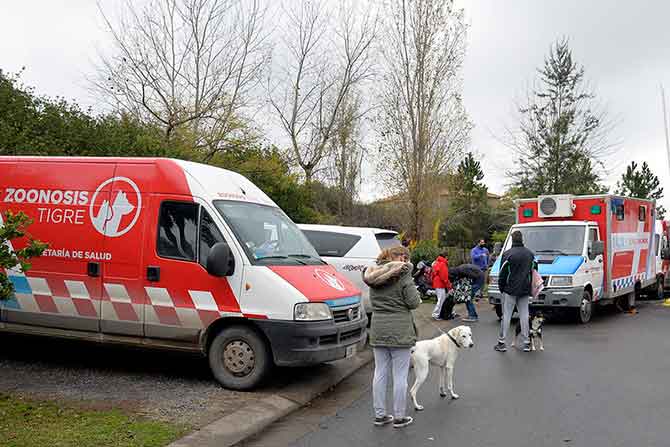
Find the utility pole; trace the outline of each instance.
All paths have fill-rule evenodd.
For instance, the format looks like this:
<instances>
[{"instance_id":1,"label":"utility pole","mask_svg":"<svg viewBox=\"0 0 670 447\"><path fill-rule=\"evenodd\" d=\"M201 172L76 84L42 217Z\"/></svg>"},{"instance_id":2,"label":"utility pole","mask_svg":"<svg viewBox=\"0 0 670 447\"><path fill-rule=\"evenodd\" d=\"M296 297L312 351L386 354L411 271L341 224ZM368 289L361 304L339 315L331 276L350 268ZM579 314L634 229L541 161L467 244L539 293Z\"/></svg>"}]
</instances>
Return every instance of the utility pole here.
<instances>
[{"instance_id":1,"label":"utility pole","mask_svg":"<svg viewBox=\"0 0 670 447\"><path fill-rule=\"evenodd\" d=\"M668 127L668 120L667 116L665 94L664 89L662 83L660 86L662 99L663 113L663 120L665 136L666 146L667 157L669 170L670 175L670 141Z\"/></svg>"}]
</instances>

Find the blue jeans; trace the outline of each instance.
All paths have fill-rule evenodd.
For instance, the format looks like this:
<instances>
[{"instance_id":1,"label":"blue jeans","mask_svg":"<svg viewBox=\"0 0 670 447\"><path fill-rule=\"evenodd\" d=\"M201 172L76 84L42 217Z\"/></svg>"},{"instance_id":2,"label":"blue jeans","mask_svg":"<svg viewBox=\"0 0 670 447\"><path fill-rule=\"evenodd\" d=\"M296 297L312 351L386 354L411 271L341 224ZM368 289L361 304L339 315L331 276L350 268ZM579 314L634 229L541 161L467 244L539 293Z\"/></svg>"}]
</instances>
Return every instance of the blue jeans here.
<instances>
[{"instance_id":1,"label":"blue jeans","mask_svg":"<svg viewBox=\"0 0 670 447\"><path fill-rule=\"evenodd\" d=\"M465 302L468 313L468 317L471 318L478 319L478 315L476 311L476 307L472 299Z\"/></svg>"}]
</instances>

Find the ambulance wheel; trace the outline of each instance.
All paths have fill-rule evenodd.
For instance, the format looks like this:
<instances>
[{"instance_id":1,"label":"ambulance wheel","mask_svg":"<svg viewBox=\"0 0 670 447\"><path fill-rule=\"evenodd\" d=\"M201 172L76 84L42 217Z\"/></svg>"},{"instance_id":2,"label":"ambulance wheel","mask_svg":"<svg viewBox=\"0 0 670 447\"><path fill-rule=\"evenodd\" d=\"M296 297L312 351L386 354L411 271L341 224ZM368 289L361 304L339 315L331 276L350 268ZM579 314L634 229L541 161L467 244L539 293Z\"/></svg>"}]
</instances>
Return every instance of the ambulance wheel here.
<instances>
[{"instance_id":1,"label":"ambulance wheel","mask_svg":"<svg viewBox=\"0 0 670 447\"><path fill-rule=\"evenodd\" d=\"M584 324L588 323L591 319L593 312L593 304L591 294L588 290L584 290L581 302L579 307L576 311L576 321L580 324Z\"/></svg>"},{"instance_id":2,"label":"ambulance wheel","mask_svg":"<svg viewBox=\"0 0 670 447\"><path fill-rule=\"evenodd\" d=\"M226 388L237 390L249 390L259 385L268 374L273 365L270 351L264 339L254 329L244 326L234 326L223 330L215 337L210 346L208 356L211 370L216 379Z\"/></svg>"},{"instance_id":3,"label":"ambulance wheel","mask_svg":"<svg viewBox=\"0 0 670 447\"><path fill-rule=\"evenodd\" d=\"M499 320L500 319L503 317L503 312L502 305L500 304L496 304L494 305L496 314Z\"/></svg>"}]
</instances>

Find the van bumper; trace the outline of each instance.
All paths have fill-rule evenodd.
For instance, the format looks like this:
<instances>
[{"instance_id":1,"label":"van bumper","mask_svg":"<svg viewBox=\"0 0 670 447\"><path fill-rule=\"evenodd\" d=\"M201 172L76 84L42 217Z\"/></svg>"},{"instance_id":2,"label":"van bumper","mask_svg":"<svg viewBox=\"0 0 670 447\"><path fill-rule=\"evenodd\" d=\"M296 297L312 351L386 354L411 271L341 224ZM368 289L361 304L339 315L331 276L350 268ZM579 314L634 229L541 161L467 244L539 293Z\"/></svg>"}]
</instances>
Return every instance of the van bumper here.
<instances>
[{"instance_id":1,"label":"van bumper","mask_svg":"<svg viewBox=\"0 0 670 447\"><path fill-rule=\"evenodd\" d=\"M535 308L547 308L580 307L584 289L583 285L569 288L545 288L540 294L537 300L531 300L529 304ZM495 305L501 304L502 294L498 291L493 292L489 291L489 303Z\"/></svg>"},{"instance_id":2,"label":"van bumper","mask_svg":"<svg viewBox=\"0 0 670 447\"><path fill-rule=\"evenodd\" d=\"M348 323L335 324L333 321L307 322L259 320L254 321L267 337L270 342L275 363L279 366L303 366L333 361L345 358L353 352L357 352L363 349L366 339L367 317L363 314L361 318Z\"/></svg>"}]
</instances>

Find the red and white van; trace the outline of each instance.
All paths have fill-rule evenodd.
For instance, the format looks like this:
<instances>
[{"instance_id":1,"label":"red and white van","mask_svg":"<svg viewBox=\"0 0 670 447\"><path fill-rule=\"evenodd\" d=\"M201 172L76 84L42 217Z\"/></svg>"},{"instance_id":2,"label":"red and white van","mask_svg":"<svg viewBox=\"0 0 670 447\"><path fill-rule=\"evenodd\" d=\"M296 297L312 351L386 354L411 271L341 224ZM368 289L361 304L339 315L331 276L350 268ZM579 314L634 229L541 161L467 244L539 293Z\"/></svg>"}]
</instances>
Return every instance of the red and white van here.
<instances>
[{"instance_id":1,"label":"red and white van","mask_svg":"<svg viewBox=\"0 0 670 447\"><path fill-rule=\"evenodd\" d=\"M535 253L539 271L545 281L545 288L533 306L548 310L561 309L572 311L579 322L585 323L590 320L594 304L605 304L618 300L626 307L632 307L641 290L646 289L663 297L664 270L659 268L657 261L661 236L656 229L656 207L654 201L610 195L577 196L567 195L554 195L516 201L516 224L511 228L502 251L511 248L511 232L519 231L523 234L524 244ZM497 284L500 267L500 256L493 266L490 275L489 300L500 313L501 296Z\"/></svg>"},{"instance_id":2,"label":"red and white van","mask_svg":"<svg viewBox=\"0 0 670 447\"><path fill-rule=\"evenodd\" d=\"M300 230L267 195L240 174L205 165L170 159L136 158L74 158L0 157L0 212L23 211L35 221L28 229L34 238L50 244L44 255L32 261L32 269L25 274L13 270L8 273L15 287L15 298L1 303L0 331L80 338L102 342L132 344L200 352L208 356L213 375L226 387L241 389L253 388L265 377L272 365L293 366L325 362L352 356L365 338L366 318L360 307L360 291L321 259ZM21 248L26 241L15 241L15 249Z\"/></svg>"}]
</instances>

